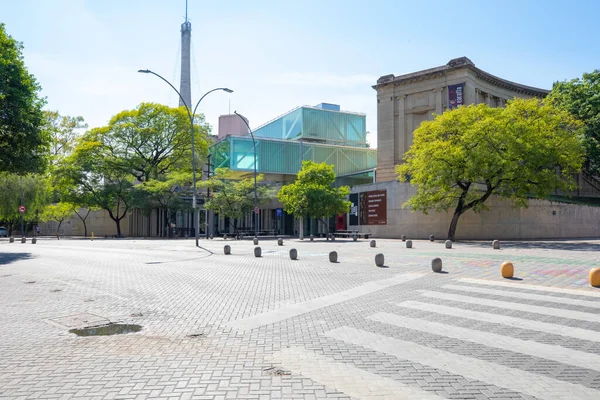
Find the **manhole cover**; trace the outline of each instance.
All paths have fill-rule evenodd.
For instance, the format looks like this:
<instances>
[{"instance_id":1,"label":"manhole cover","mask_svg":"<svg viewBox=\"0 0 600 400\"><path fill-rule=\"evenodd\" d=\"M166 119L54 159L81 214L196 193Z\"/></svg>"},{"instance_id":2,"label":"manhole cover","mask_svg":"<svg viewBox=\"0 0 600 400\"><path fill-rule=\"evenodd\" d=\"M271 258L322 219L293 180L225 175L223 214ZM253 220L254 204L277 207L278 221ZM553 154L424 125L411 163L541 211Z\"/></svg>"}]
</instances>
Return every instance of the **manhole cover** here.
<instances>
[{"instance_id":1,"label":"manhole cover","mask_svg":"<svg viewBox=\"0 0 600 400\"><path fill-rule=\"evenodd\" d=\"M74 329L69 330L70 333L73 333L79 336L102 336L122 334L132 333L139 332L143 327L139 325L129 324L109 324L109 325L90 327Z\"/></svg>"}]
</instances>

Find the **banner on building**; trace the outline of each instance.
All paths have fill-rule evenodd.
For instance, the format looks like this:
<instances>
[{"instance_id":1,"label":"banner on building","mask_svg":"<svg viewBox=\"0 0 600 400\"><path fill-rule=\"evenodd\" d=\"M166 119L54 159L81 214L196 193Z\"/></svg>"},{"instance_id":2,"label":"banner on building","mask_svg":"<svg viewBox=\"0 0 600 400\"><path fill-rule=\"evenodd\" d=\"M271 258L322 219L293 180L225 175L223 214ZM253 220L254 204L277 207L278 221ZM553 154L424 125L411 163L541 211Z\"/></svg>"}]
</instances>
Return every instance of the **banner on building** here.
<instances>
[{"instance_id":1,"label":"banner on building","mask_svg":"<svg viewBox=\"0 0 600 400\"><path fill-rule=\"evenodd\" d=\"M465 84L463 83L453 85L448 85L448 103L449 109L454 109L459 106L464 105L464 88Z\"/></svg>"},{"instance_id":2,"label":"banner on building","mask_svg":"<svg viewBox=\"0 0 600 400\"><path fill-rule=\"evenodd\" d=\"M387 224L387 194L386 190L377 190L368 192L354 193L349 195L349 200L352 204L349 214L349 225L383 225Z\"/></svg>"},{"instance_id":3,"label":"banner on building","mask_svg":"<svg viewBox=\"0 0 600 400\"><path fill-rule=\"evenodd\" d=\"M367 225L381 225L387 223L387 195L386 190L379 190L373 191L366 192L367 196Z\"/></svg>"},{"instance_id":4,"label":"banner on building","mask_svg":"<svg viewBox=\"0 0 600 400\"><path fill-rule=\"evenodd\" d=\"M354 193L349 195L349 201L351 202L351 206L349 214L349 225L358 225L358 193Z\"/></svg>"}]
</instances>

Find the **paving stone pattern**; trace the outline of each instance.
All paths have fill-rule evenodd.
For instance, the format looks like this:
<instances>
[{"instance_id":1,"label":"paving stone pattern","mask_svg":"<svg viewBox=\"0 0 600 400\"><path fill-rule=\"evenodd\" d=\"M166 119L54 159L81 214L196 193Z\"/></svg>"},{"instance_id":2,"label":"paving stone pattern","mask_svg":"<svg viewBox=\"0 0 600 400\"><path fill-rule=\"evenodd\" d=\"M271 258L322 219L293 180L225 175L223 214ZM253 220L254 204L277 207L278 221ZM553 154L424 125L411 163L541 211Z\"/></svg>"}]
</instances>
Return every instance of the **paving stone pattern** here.
<instances>
[{"instance_id":1,"label":"paving stone pattern","mask_svg":"<svg viewBox=\"0 0 600 400\"><path fill-rule=\"evenodd\" d=\"M252 241L201 240L201 248L195 248L193 240L39 240L37 244L10 243L3 239L0 248L0 399L41 398L128 399L147 398L248 399L536 399L600 399L600 289L590 288L586 278L590 268L600 266L600 241L502 242L502 250L492 250L491 242L456 243L448 250L442 241L414 241L412 250L401 241L377 239L377 248L370 248L368 240L287 240L279 247L276 240L261 240L262 258L254 258ZM114 336L78 337L67 330L109 322L142 324L141 332ZM499 269L503 261L514 262L516 280L502 280ZM431 258L442 257L445 273L432 273ZM385 268L375 267L375 253L385 254ZM335 249L340 263L329 263L327 254ZM298 248L298 260L290 260L288 250ZM230 244L233 254L223 255L223 245Z\"/></svg>"}]
</instances>

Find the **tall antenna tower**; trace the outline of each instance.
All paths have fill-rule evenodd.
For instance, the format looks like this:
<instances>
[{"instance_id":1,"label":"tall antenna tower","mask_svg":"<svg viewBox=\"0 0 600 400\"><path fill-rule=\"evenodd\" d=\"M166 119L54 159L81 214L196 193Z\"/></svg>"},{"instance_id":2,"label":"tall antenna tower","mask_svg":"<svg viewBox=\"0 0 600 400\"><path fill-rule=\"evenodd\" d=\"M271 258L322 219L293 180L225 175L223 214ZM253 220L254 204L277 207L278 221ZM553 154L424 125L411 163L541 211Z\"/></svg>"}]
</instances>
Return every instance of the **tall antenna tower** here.
<instances>
[{"instance_id":1,"label":"tall antenna tower","mask_svg":"<svg viewBox=\"0 0 600 400\"><path fill-rule=\"evenodd\" d=\"M191 81L190 62L191 28L191 24L188 20L188 0L186 0L186 12L185 21L181 26L181 68L180 91L182 97L179 101L180 106L184 105L183 100L185 100L185 102L190 109L192 108L191 99Z\"/></svg>"}]
</instances>

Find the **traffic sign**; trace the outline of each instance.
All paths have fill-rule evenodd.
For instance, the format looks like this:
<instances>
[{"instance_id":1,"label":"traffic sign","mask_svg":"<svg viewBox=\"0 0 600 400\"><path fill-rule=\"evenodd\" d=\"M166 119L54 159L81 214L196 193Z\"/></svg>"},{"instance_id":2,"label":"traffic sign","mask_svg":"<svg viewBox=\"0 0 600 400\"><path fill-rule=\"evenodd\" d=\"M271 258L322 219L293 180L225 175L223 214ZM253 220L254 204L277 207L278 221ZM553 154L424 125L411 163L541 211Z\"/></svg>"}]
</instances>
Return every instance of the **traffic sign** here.
<instances>
[{"instance_id":1,"label":"traffic sign","mask_svg":"<svg viewBox=\"0 0 600 400\"><path fill-rule=\"evenodd\" d=\"M26 211L26 207L24 206L19 206L18 210L19 210L20 213L25 213Z\"/></svg>"},{"instance_id":2,"label":"traffic sign","mask_svg":"<svg viewBox=\"0 0 600 400\"><path fill-rule=\"evenodd\" d=\"M259 212L259 208L257 207L254 208L254 213L258 214Z\"/></svg>"}]
</instances>

